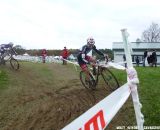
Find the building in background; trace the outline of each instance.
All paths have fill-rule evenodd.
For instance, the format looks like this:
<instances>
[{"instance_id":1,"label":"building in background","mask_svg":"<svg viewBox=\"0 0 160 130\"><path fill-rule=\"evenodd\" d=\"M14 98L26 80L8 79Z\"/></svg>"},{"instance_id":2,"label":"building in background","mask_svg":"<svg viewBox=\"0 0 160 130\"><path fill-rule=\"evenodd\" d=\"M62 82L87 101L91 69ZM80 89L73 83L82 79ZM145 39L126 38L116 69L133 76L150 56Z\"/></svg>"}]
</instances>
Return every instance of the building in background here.
<instances>
[{"instance_id":1,"label":"building in background","mask_svg":"<svg viewBox=\"0 0 160 130\"><path fill-rule=\"evenodd\" d=\"M132 62L135 63L136 63L136 57L138 56L140 63L141 64L143 63L144 53L147 49L148 51L148 55L149 55L154 51L152 50L156 50L157 58L157 64L160 64L160 42L154 43L137 42L136 42L131 42L130 45L132 49L131 56L132 54ZM113 42L112 47L112 48L114 55L114 62L123 62L124 49L124 45L123 42Z\"/></svg>"}]
</instances>

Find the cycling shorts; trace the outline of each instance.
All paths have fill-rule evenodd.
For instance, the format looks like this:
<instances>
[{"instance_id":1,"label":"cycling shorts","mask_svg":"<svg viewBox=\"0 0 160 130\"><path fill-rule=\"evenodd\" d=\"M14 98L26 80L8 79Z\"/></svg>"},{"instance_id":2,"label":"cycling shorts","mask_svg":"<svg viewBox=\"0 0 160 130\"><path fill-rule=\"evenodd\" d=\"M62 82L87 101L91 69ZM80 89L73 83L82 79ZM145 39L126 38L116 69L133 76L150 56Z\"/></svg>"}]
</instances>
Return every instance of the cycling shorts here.
<instances>
[{"instance_id":1,"label":"cycling shorts","mask_svg":"<svg viewBox=\"0 0 160 130\"><path fill-rule=\"evenodd\" d=\"M84 70L85 70L87 66L87 64L82 58L82 57L80 53L77 57L78 61L78 63L83 71ZM92 61L93 58L90 56L85 56L85 60L89 62Z\"/></svg>"}]
</instances>

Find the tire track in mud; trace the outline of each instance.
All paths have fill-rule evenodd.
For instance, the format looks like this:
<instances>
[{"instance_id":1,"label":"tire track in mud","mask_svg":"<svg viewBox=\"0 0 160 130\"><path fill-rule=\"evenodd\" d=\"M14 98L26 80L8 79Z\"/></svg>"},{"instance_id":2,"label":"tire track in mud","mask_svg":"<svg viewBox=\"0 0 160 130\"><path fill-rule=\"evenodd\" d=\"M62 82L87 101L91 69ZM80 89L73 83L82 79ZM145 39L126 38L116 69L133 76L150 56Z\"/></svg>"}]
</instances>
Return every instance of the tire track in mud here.
<instances>
[{"instance_id":1,"label":"tire track in mud","mask_svg":"<svg viewBox=\"0 0 160 130\"><path fill-rule=\"evenodd\" d=\"M63 128L65 126L77 117L79 116L90 108L106 96L107 92L100 88L99 89L94 91L92 90L87 90L84 88L80 88L82 89L75 89L70 91L64 92L62 95L62 89L61 91L61 95L58 95L61 97L61 101L63 102L59 102L59 108L62 108L63 106L63 110L62 112L59 116L58 119L60 122L58 126L58 129ZM78 86L81 87L83 86Z\"/></svg>"},{"instance_id":2,"label":"tire track in mud","mask_svg":"<svg viewBox=\"0 0 160 130\"><path fill-rule=\"evenodd\" d=\"M42 102L39 106L35 106L34 110L33 110L24 117L19 117L13 120L4 130L10 130L11 127L14 130L58 130L63 128L64 127L76 118L93 106L102 99L108 95L104 88L99 88L96 90L87 90L81 85L77 86L73 86L70 84L72 89L68 88L67 84L65 89L65 86L63 89L59 89L59 91L53 92L44 92L44 94L48 99L44 102ZM20 106L20 104L24 105L23 100L22 102L18 102ZM28 102L32 102L35 100L28 100ZM37 100L37 98L34 99Z\"/></svg>"},{"instance_id":3,"label":"tire track in mud","mask_svg":"<svg viewBox=\"0 0 160 130\"><path fill-rule=\"evenodd\" d=\"M86 111L97 103L101 100L108 95L109 95L110 92L105 89L106 88L99 87L95 90L88 90L83 87L80 82L79 79L74 79L69 81L69 84L66 85L60 89L56 91L57 92L55 93L60 95L57 97L62 98L58 100L61 100L58 105L59 105L59 108L63 107L63 110L61 114L60 113L58 118L59 122L59 125L57 125L57 128L60 129L62 128L72 121L77 117L84 113Z\"/></svg>"}]
</instances>

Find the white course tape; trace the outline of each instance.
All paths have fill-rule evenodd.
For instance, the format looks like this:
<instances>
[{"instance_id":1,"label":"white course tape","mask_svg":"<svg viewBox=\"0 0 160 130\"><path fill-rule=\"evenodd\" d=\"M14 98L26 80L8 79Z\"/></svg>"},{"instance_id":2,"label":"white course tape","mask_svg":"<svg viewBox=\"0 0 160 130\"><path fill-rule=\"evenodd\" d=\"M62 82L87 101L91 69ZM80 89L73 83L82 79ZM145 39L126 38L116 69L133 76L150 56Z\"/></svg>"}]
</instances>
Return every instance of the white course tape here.
<instances>
[{"instance_id":1,"label":"white course tape","mask_svg":"<svg viewBox=\"0 0 160 130\"><path fill-rule=\"evenodd\" d=\"M127 69L123 66L117 63L109 62L106 64L101 64L101 63L98 65L108 68L112 67L116 69L124 70ZM68 60L62 58L62 60L64 60L72 64L79 66L79 64L74 62L72 62Z\"/></svg>"},{"instance_id":2,"label":"white course tape","mask_svg":"<svg viewBox=\"0 0 160 130\"><path fill-rule=\"evenodd\" d=\"M125 84L118 89L102 100L97 104L80 116L68 125L61 130L101 130L105 128L109 124L112 119L116 114L118 111L126 101L128 98L131 92L129 86L126 84Z\"/></svg>"},{"instance_id":3,"label":"white course tape","mask_svg":"<svg viewBox=\"0 0 160 130\"><path fill-rule=\"evenodd\" d=\"M110 67L112 67L116 69L125 70L125 67L119 64L111 62L109 62L106 64Z\"/></svg>"},{"instance_id":4,"label":"white course tape","mask_svg":"<svg viewBox=\"0 0 160 130\"><path fill-rule=\"evenodd\" d=\"M78 66L80 65L76 62L72 62L68 60L62 58L62 60L66 60L65 61Z\"/></svg>"}]
</instances>

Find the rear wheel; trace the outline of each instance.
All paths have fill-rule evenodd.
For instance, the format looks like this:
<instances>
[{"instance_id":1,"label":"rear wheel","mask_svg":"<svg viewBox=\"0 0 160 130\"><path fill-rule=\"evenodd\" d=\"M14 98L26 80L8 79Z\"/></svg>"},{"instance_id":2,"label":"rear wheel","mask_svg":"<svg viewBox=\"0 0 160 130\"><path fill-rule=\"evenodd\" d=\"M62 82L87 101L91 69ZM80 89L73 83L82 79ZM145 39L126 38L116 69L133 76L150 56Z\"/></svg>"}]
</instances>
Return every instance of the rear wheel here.
<instances>
[{"instance_id":1,"label":"rear wheel","mask_svg":"<svg viewBox=\"0 0 160 130\"><path fill-rule=\"evenodd\" d=\"M12 68L12 69L17 70L19 69L19 64L17 60L13 58L10 59L10 64Z\"/></svg>"},{"instance_id":2,"label":"rear wheel","mask_svg":"<svg viewBox=\"0 0 160 130\"><path fill-rule=\"evenodd\" d=\"M82 83L82 84L86 89L90 89L95 90L96 89L97 81L97 79L96 81L90 73L90 79L88 82L86 79L86 75L84 71L81 71L80 74L80 79Z\"/></svg>"},{"instance_id":3,"label":"rear wheel","mask_svg":"<svg viewBox=\"0 0 160 130\"><path fill-rule=\"evenodd\" d=\"M4 59L0 57L0 65L5 65L5 60Z\"/></svg>"},{"instance_id":4,"label":"rear wheel","mask_svg":"<svg viewBox=\"0 0 160 130\"><path fill-rule=\"evenodd\" d=\"M114 91L115 90L119 87L119 84L117 79L113 73L108 69L106 68L102 68L103 70L101 72L102 77L104 80L107 86L105 86L110 88L110 89Z\"/></svg>"}]
</instances>

